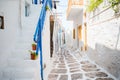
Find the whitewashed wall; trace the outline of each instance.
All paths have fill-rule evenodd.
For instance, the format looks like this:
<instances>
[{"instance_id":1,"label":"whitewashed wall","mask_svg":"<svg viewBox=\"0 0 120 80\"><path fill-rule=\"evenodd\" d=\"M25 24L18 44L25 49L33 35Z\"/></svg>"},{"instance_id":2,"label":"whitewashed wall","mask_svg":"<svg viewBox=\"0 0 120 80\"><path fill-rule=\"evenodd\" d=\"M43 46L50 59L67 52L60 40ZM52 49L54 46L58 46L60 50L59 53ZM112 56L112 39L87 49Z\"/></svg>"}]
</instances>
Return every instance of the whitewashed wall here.
<instances>
[{"instance_id":1,"label":"whitewashed wall","mask_svg":"<svg viewBox=\"0 0 120 80\"><path fill-rule=\"evenodd\" d=\"M50 57L50 13L51 12L47 11L45 21L44 27L42 33L42 41L43 51L42 49L43 53L43 64L46 64L46 68L44 70L44 79L47 80L48 75L52 68L52 59Z\"/></svg>"},{"instance_id":2,"label":"whitewashed wall","mask_svg":"<svg viewBox=\"0 0 120 80\"><path fill-rule=\"evenodd\" d=\"M90 58L91 59L97 63L97 64L101 66L114 76L119 80L120 78L120 18L116 18L108 21L105 20L112 18L114 15L114 13L112 9L109 9L107 10L101 14L95 17L95 18L88 21L88 28L87 32L88 38L88 53L87 53ZM101 11L101 8L100 9ZM102 21L104 22L101 22ZM99 24L96 24L97 23Z\"/></svg>"},{"instance_id":3,"label":"whitewashed wall","mask_svg":"<svg viewBox=\"0 0 120 80\"><path fill-rule=\"evenodd\" d=\"M5 29L4 30L0 29L0 56L1 54L0 59L0 63L1 67L2 67L7 65L7 59L9 59L12 54L16 48L17 43L21 41L19 40L23 40L27 41L25 39L29 40L30 44L31 45L33 41L33 37L36 26L39 18L41 6L39 5L32 5L30 1L30 0L27 2L30 3L31 7L30 6L31 12L29 17L25 17L25 0L21 0L21 8L20 7L20 2L19 2L20 0L0 0L0 14L4 16L4 25ZM21 20L21 25L20 22L20 18ZM29 50L32 48L27 49ZM23 39L20 38L25 38ZM21 9L21 11L19 10ZM17 52L16 54L18 54ZM30 36L27 36L28 35Z\"/></svg>"},{"instance_id":4,"label":"whitewashed wall","mask_svg":"<svg viewBox=\"0 0 120 80\"><path fill-rule=\"evenodd\" d=\"M74 21L73 25L73 29L75 29L75 39L73 39L73 46L76 50L77 48L77 34L78 36L77 31L77 25Z\"/></svg>"},{"instance_id":5,"label":"whitewashed wall","mask_svg":"<svg viewBox=\"0 0 120 80\"><path fill-rule=\"evenodd\" d=\"M19 29L20 31L19 20L19 16L18 18L19 14L19 1L17 0L6 0L8 1L4 0L1 0L0 3L0 14L1 12L4 17L4 25L5 29L3 30L0 29L0 52L1 56L2 54L6 56L4 57L7 57L9 53L10 53L12 49L15 44L18 33Z\"/></svg>"},{"instance_id":6,"label":"whitewashed wall","mask_svg":"<svg viewBox=\"0 0 120 80\"><path fill-rule=\"evenodd\" d=\"M71 29L70 31L69 29L69 33L67 29L65 32L65 36L66 42L66 46L72 47L73 45L73 29Z\"/></svg>"}]
</instances>

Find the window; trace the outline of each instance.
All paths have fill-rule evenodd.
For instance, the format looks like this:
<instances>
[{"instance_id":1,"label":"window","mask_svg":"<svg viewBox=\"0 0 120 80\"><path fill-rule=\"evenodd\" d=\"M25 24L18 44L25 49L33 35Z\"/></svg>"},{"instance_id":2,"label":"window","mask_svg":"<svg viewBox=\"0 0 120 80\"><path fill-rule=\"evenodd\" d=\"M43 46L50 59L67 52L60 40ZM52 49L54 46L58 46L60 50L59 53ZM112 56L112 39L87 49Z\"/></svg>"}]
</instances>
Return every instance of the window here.
<instances>
[{"instance_id":1,"label":"window","mask_svg":"<svg viewBox=\"0 0 120 80\"><path fill-rule=\"evenodd\" d=\"M30 13L30 6L26 1L25 3L25 16L28 17Z\"/></svg>"},{"instance_id":2,"label":"window","mask_svg":"<svg viewBox=\"0 0 120 80\"><path fill-rule=\"evenodd\" d=\"M4 29L4 17L2 16L0 16L0 29Z\"/></svg>"}]
</instances>

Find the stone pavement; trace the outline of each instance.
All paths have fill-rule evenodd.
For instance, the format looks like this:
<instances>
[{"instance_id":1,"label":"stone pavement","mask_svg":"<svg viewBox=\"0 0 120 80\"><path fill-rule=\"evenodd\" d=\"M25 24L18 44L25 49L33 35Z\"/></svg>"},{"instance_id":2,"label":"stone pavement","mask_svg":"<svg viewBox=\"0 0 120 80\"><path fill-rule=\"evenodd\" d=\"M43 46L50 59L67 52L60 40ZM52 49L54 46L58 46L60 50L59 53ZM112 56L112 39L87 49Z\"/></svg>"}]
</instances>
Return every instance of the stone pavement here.
<instances>
[{"instance_id":1,"label":"stone pavement","mask_svg":"<svg viewBox=\"0 0 120 80\"><path fill-rule=\"evenodd\" d=\"M48 76L48 80L116 80L114 79L108 74L103 70L95 64L93 63L89 60L77 60L77 58L76 58L71 54L68 52L67 52L63 55L58 55L53 63L53 68Z\"/></svg>"}]
</instances>

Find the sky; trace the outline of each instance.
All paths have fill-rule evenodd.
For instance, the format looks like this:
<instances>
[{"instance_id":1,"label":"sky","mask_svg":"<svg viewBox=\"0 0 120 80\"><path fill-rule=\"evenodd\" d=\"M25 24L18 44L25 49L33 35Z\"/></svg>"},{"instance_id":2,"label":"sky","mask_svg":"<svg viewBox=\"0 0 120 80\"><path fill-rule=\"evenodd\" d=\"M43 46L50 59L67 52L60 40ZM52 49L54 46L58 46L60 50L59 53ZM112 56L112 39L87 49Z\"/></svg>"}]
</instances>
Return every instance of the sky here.
<instances>
[{"instance_id":1,"label":"sky","mask_svg":"<svg viewBox=\"0 0 120 80\"><path fill-rule=\"evenodd\" d=\"M69 32L69 30L71 30L73 26L73 23L72 22L67 20L66 18L66 14L68 5L68 0L58 0L60 1L57 5L57 11L58 13L62 13L61 16L59 16L60 21L61 19L62 25L63 26L65 30Z\"/></svg>"}]
</instances>

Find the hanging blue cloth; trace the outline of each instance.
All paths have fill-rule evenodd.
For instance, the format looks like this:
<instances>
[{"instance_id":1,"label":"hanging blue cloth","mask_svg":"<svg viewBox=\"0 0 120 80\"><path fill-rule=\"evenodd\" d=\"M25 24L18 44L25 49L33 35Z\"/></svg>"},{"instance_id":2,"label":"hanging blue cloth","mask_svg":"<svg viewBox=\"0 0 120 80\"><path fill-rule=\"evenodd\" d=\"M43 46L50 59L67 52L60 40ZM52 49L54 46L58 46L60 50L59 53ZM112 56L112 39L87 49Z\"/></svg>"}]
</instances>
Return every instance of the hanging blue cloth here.
<instances>
[{"instance_id":1,"label":"hanging blue cloth","mask_svg":"<svg viewBox=\"0 0 120 80\"><path fill-rule=\"evenodd\" d=\"M48 0L48 3L51 10L52 8L52 0Z\"/></svg>"},{"instance_id":2,"label":"hanging blue cloth","mask_svg":"<svg viewBox=\"0 0 120 80\"><path fill-rule=\"evenodd\" d=\"M57 9L56 2L55 0L54 3L54 9Z\"/></svg>"},{"instance_id":3,"label":"hanging blue cloth","mask_svg":"<svg viewBox=\"0 0 120 80\"><path fill-rule=\"evenodd\" d=\"M42 4L40 3L44 4L45 0L32 0L32 4ZM50 1L52 0L47 0Z\"/></svg>"},{"instance_id":4,"label":"hanging blue cloth","mask_svg":"<svg viewBox=\"0 0 120 80\"><path fill-rule=\"evenodd\" d=\"M41 75L41 80L44 80L43 75L43 64L42 51L42 32L45 20L46 14L46 7L48 4L51 10L52 8L52 0L42 0L43 5L41 11L40 15L37 26L35 32L33 40L34 38L34 40L37 44L36 54L37 56L40 52L40 65L41 71L40 69ZM36 3L37 0L35 0L35 4L37 4L37 1Z\"/></svg>"},{"instance_id":5,"label":"hanging blue cloth","mask_svg":"<svg viewBox=\"0 0 120 80\"><path fill-rule=\"evenodd\" d=\"M44 0L42 0L42 3L44 3Z\"/></svg>"},{"instance_id":6,"label":"hanging blue cloth","mask_svg":"<svg viewBox=\"0 0 120 80\"><path fill-rule=\"evenodd\" d=\"M37 4L37 0L34 0L34 4Z\"/></svg>"},{"instance_id":7,"label":"hanging blue cloth","mask_svg":"<svg viewBox=\"0 0 120 80\"><path fill-rule=\"evenodd\" d=\"M43 64L42 51L42 32L45 20L46 14L46 6L49 5L51 10L52 8L52 0L42 0L43 4L40 15L37 26L35 32L33 40L34 38L34 40L37 44L36 54L37 56L40 52L40 64L41 72L40 70L41 74L41 80L44 80L43 75ZM38 3L36 2L35 2L36 4ZM36 1L38 0L34 0Z\"/></svg>"},{"instance_id":8,"label":"hanging blue cloth","mask_svg":"<svg viewBox=\"0 0 120 80\"><path fill-rule=\"evenodd\" d=\"M41 75L41 79L44 80L43 73L43 65L42 52L42 28L39 29L38 38L39 36L37 44L38 47L37 50L38 48L37 53L40 49L40 65L41 69L40 67ZM40 22L39 27L41 27L42 26L41 21L40 19L40 21L39 24Z\"/></svg>"}]
</instances>

